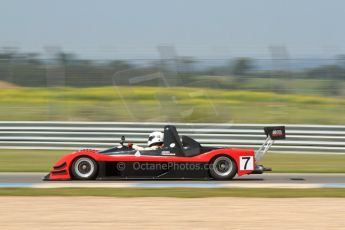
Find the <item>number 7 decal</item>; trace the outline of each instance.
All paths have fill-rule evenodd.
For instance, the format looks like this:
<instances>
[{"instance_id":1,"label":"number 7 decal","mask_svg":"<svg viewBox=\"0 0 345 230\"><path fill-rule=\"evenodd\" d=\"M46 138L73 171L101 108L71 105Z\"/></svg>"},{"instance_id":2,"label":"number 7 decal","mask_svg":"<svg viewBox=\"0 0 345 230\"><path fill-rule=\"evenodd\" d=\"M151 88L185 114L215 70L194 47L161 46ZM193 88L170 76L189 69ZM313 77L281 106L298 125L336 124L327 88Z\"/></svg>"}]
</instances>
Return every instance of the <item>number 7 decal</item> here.
<instances>
[{"instance_id":1,"label":"number 7 decal","mask_svg":"<svg viewBox=\"0 0 345 230\"><path fill-rule=\"evenodd\" d=\"M240 170L254 170L254 163L253 156L241 156L240 159Z\"/></svg>"}]
</instances>

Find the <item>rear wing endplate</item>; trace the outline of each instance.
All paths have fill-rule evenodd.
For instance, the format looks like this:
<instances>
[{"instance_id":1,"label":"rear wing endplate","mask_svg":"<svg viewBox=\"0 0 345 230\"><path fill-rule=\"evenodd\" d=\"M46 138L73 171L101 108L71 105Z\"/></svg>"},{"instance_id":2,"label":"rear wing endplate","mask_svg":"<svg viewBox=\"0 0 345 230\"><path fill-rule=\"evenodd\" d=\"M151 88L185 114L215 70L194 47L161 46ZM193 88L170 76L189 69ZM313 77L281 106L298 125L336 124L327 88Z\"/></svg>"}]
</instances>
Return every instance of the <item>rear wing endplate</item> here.
<instances>
[{"instance_id":1,"label":"rear wing endplate","mask_svg":"<svg viewBox=\"0 0 345 230\"><path fill-rule=\"evenodd\" d=\"M286 138L285 130L285 126L273 126L271 127L264 127L264 131L266 135L266 139L262 146L255 152L255 155L256 161L260 161L265 154L273 144L275 140L281 140Z\"/></svg>"}]
</instances>

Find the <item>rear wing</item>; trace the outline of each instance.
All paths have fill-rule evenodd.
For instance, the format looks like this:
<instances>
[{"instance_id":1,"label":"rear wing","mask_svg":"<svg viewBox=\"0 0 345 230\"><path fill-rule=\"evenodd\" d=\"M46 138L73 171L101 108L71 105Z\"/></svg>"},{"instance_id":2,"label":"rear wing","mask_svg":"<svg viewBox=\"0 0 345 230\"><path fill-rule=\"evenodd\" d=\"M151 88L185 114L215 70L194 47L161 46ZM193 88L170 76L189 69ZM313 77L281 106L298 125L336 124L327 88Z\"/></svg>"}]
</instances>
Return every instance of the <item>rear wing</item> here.
<instances>
[{"instance_id":1,"label":"rear wing","mask_svg":"<svg viewBox=\"0 0 345 230\"><path fill-rule=\"evenodd\" d=\"M260 161L265 154L273 144L275 140L281 140L286 138L285 130L285 126L273 126L271 127L264 127L264 131L266 135L266 139L262 146L255 152L255 155L256 161Z\"/></svg>"},{"instance_id":2,"label":"rear wing","mask_svg":"<svg viewBox=\"0 0 345 230\"><path fill-rule=\"evenodd\" d=\"M276 126L274 127L264 127L264 130L267 137L270 137L271 140L278 140L285 139L286 135L285 134L285 126Z\"/></svg>"}]
</instances>

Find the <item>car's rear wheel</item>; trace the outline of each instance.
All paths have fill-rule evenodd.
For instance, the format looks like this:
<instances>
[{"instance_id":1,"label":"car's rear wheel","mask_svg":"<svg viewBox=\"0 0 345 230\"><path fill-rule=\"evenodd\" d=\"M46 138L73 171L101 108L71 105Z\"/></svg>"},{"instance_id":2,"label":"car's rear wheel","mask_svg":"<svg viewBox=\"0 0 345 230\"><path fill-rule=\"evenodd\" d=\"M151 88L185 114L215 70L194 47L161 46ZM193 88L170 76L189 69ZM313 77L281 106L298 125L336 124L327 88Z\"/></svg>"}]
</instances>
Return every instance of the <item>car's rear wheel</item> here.
<instances>
[{"instance_id":1,"label":"car's rear wheel","mask_svg":"<svg viewBox=\"0 0 345 230\"><path fill-rule=\"evenodd\" d=\"M92 159L89 157L78 157L73 163L71 168L71 172L74 178L80 180L91 180L95 178L97 173L98 167L97 163Z\"/></svg>"},{"instance_id":2,"label":"car's rear wheel","mask_svg":"<svg viewBox=\"0 0 345 230\"><path fill-rule=\"evenodd\" d=\"M230 158L226 156L218 156L211 161L210 168L210 173L213 178L219 180L224 180L231 179L235 176L237 172L237 168L236 164L233 159Z\"/></svg>"}]
</instances>

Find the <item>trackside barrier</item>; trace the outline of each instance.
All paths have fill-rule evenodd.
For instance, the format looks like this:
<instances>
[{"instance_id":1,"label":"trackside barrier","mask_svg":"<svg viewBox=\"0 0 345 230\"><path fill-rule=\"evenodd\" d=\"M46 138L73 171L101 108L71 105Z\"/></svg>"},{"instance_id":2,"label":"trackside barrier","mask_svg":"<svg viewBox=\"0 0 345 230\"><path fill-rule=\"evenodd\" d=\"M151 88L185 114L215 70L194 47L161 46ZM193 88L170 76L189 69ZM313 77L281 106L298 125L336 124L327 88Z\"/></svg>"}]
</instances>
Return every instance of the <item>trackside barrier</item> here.
<instances>
[{"instance_id":1,"label":"trackside barrier","mask_svg":"<svg viewBox=\"0 0 345 230\"><path fill-rule=\"evenodd\" d=\"M28 122L24 121L16 122L0 121L0 149L48 149L52 150L56 149L75 150L83 148L89 148L102 149L117 145L122 135L126 135L126 141L145 145L149 132L162 130L165 123L143 123L121 122ZM277 140L270 150L276 152L317 153L331 154L329 153L345 154L345 126L305 125L265 124L217 124L195 123L173 123L181 135L188 135L195 139L204 145L213 146L250 148L258 149L265 139L265 134L263 129L265 126L286 125L286 140Z\"/></svg>"}]
</instances>

